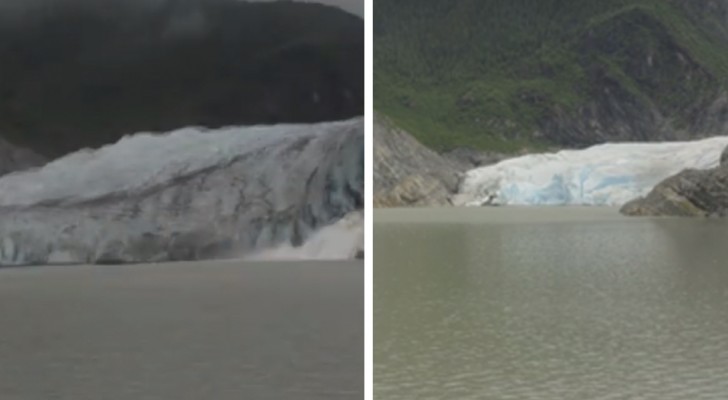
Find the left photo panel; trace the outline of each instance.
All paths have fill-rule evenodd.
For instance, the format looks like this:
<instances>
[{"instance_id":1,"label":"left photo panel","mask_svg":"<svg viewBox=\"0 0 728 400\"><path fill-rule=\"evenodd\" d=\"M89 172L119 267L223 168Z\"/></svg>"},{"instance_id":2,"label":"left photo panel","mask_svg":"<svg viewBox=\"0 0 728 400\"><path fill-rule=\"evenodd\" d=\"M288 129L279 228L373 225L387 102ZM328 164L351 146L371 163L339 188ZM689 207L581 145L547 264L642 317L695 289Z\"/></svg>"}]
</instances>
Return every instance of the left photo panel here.
<instances>
[{"instance_id":1,"label":"left photo panel","mask_svg":"<svg viewBox=\"0 0 728 400\"><path fill-rule=\"evenodd\" d=\"M0 3L0 327L0 399L119 399L364 399L364 376L365 130L365 55L364 0L276 1L203 0L7 0Z\"/></svg>"}]
</instances>

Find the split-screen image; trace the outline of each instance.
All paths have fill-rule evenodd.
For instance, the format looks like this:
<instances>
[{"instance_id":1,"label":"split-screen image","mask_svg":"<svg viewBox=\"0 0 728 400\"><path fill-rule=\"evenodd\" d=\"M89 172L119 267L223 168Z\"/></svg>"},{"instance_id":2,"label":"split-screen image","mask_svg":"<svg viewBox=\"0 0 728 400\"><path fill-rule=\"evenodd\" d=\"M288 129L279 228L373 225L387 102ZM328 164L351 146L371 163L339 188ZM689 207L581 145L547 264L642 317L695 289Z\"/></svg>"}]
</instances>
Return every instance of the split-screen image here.
<instances>
[{"instance_id":1,"label":"split-screen image","mask_svg":"<svg viewBox=\"0 0 728 400\"><path fill-rule=\"evenodd\" d=\"M205 399L316 400L523 400L725 400L728 394L728 172L728 0L2 0L0 8L0 400L200 400Z\"/></svg>"},{"instance_id":2,"label":"split-screen image","mask_svg":"<svg viewBox=\"0 0 728 400\"><path fill-rule=\"evenodd\" d=\"M362 399L364 395L364 44L363 1L301 2L214 0L7 0L0 3L0 266L0 400L91 399L310 399Z\"/></svg>"}]
</instances>

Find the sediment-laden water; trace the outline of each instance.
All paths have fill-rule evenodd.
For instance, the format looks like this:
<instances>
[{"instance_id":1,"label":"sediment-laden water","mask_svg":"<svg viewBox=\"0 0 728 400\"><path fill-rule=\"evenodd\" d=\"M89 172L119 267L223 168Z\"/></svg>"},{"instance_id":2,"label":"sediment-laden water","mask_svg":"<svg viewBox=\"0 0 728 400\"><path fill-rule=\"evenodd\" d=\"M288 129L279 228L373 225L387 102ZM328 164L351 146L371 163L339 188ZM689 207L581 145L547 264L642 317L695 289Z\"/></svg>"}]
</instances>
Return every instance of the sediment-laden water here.
<instances>
[{"instance_id":1,"label":"sediment-laden water","mask_svg":"<svg viewBox=\"0 0 728 400\"><path fill-rule=\"evenodd\" d=\"M375 213L374 330L375 398L379 400L474 399L592 400L631 399L667 400L728 398L728 221L672 219L631 219L620 216L615 208L500 208L405 210L382 210Z\"/></svg>"}]
</instances>

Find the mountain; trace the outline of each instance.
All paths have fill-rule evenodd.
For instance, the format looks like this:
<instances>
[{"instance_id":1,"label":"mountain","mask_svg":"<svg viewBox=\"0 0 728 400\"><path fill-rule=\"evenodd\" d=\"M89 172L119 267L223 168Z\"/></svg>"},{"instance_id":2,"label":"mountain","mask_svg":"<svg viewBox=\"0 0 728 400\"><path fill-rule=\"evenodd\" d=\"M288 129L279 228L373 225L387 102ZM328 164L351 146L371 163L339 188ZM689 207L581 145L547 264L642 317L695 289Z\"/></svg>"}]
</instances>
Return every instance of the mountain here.
<instances>
[{"instance_id":1,"label":"mountain","mask_svg":"<svg viewBox=\"0 0 728 400\"><path fill-rule=\"evenodd\" d=\"M30 150L24 148L20 148L0 138L0 176L8 173L26 169L43 165L46 161L43 157Z\"/></svg>"},{"instance_id":2,"label":"mountain","mask_svg":"<svg viewBox=\"0 0 728 400\"><path fill-rule=\"evenodd\" d=\"M211 128L233 125L304 123L346 119L363 114L364 42L363 20L334 7L317 4L282 1L272 2L245 2L230 0L156 0L152 1L88 0L34 0L24 6L6 7L0 21L0 133L7 140L49 158L55 158L85 147L97 147L115 142L125 134L143 131L165 131L186 126L203 126Z\"/></svg>"},{"instance_id":3,"label":"mountain","mask_svg":"<svg viewBox=\"0 0 728 400\"><path fill-rule=\"evenodd\" d=\"M460 147L508 152L577 147L613 141L682 140L728 133L728 0L718 0L377 0L374 13L375 67L375 108L429 147L444 152Z\"/></svg>"}]
</instances>

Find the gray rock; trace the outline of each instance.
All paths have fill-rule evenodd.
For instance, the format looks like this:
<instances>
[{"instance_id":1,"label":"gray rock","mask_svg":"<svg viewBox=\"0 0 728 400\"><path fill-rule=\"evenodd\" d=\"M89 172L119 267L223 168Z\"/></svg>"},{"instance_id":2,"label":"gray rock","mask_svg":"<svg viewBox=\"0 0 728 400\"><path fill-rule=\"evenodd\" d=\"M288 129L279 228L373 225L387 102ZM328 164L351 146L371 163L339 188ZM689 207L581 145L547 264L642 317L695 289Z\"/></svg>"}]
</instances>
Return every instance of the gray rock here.
<instances>
[{"instance_id":1,"label":"gray rock","mask_svg":"<svg viewBox=\"0 0 728 400\"><path fill-rule=\"evenodd\" d=\"M238 256L286 243L299 244L315 231L338 220L350 212L361 209L364 203L363 119L337 123L317 124L310 127L283 126L292 133L256 151L245 152L198 170L183 169L182 175L174 174L163 180L137 189L126 188L121 192L105 192L93 198L86 196L51 198L26 204L31 195L22 196L23 204L0 206L0 265L44 264L53 262L66 263L120 263L192 260ZM33 181L35 171L25 176L9 175L20 182Z\"/></svg>"},{"instance_id":2,"label":"gray rock","mask_svg":"<svg viewBox=\"0 0 728 400\"><path fill-rule=\"evenodd\" d=\"M35 167L41 166L47 162L45 158L27 149L15 146L0 137L0 176L4 175L11 172L20 171Z\"/></svg>"},{"instance_id":3,"label":"gray rock","mask_svg":"<svg viewBox=\"0 0 728 400\"><path fill-rule=\"evenodd\" d=\"M463 170L454 162L443 157L424 146L408 133L396 127L386 117L375 114L374 119L374 207L437 206L451 205L450 197L457 192Z\"/></svg>"},{"instance_id":4,"label":"gray rock","mask_svg":"<svg viewBox=\"0 0 728 400\"><path fill-rule=\"evenodd\" d=\"M645 197L633 200L624 205L620 210L624 215L640 216L724 217L728 212L728 165L725 161L727 152L724 151L721 157L721 166L708 170L685 170L661 182Z\"/></svg>"}]
</instances>

